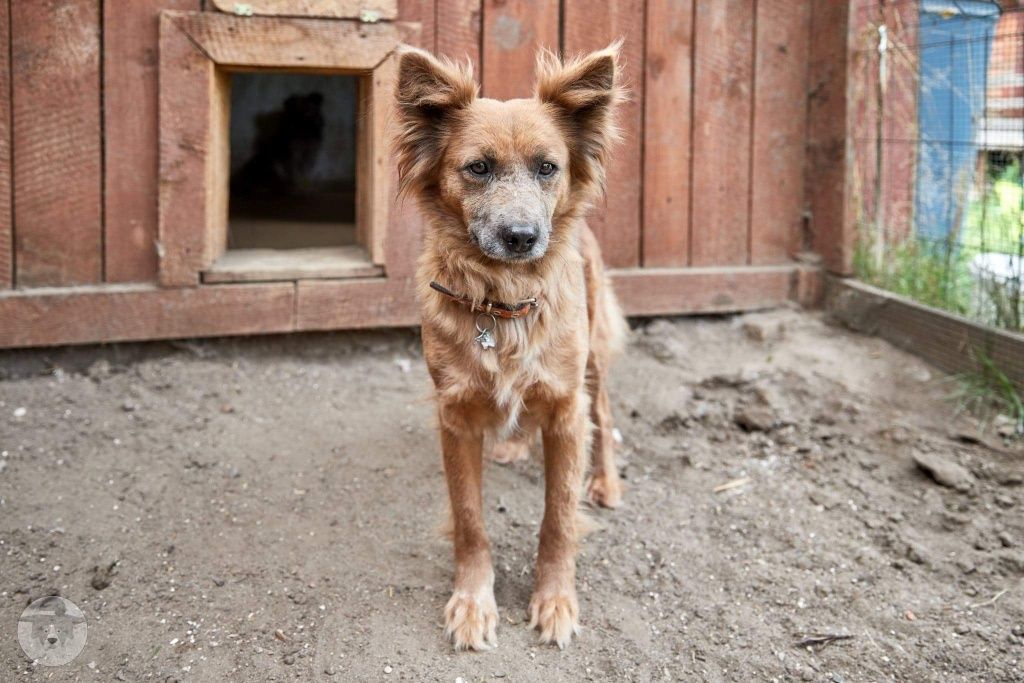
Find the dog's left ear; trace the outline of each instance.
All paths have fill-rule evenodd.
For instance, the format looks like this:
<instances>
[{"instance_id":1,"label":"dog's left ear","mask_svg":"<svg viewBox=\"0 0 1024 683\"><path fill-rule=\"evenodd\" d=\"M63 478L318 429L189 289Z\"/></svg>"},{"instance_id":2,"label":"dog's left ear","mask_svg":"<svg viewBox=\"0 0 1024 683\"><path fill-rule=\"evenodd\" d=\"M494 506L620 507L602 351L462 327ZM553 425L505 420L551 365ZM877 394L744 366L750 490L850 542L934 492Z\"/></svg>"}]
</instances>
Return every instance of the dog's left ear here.
<instances>
[{"instance_id":1,"label":"dog's left ear","mask_svg":"<svg viewBox=\"0 0 1024 683\"><path fill-rule=\"evenodd\" d=\"M572 59L564 63L553 53L544 50L538 57L535 97L552 108L561 126L566 130L571 156L570 180L578 187L604 189L605 165L610 148L620 135L614 117L614 109L624 96L619 58L622 41L619 40L602 50Z\"/></svg>"}]
</instances>

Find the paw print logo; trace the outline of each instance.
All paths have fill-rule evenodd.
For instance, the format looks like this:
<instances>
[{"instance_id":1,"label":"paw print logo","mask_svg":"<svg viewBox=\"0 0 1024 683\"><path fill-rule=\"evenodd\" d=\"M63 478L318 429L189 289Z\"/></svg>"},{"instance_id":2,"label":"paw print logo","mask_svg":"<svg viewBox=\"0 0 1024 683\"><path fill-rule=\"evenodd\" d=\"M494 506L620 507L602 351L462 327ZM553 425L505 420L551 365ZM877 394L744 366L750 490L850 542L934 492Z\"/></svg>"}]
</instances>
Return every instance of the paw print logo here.
<instances>
[{"instance_id":1,"label":"paw print logo","mask_svg":"<svg viewBox=\"0 0 1024 683\"><path fill-rule=\"evenodd\" d=\"M42 666L62 666L74 660L84 649L87 638L87 629L86 620L82 610L69 600L58 596L48 596L32 602L23 612L18 623L18 637L20 645L27 656Z\"/></svg>"}]
</instances>

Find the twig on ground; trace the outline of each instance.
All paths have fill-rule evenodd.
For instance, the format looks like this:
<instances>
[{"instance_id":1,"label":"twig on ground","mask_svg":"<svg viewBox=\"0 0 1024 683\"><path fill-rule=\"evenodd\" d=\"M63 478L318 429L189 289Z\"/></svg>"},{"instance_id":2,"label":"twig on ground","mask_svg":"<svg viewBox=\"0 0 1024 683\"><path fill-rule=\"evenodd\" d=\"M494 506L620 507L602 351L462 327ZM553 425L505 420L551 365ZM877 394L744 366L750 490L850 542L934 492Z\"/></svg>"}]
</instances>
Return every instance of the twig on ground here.
<instances>
[{"instance_id":1,"label":"twig on ground","mask_svg":"<svg viewBox=\"0 0 1024 683\"><path fill-rule=\"evenodd\" d=\"M1006 593L1007 593L1009 589L1003 589L997 593L990 599L982 602L969 605L967 609L973 609L994 604L997 601Z\"/></svg>"},{"instance_id":2,"label":"twig on ground","mask_svg":"<svg viewBox=\"0 0 1024 683\"><path fill-rule=\"evenodd\" d=\"M803 648L812 648L816 647L823 648L832 643L852 639L856 636L849 634L825 634L814 634L805 636L794 644L794 647Z\"/></svg>"},{"instance_id":3,"label":"twig on ground","mask_svg":"<svg viewBox=\"0 0 1024 683\"><path fill-rule=\"evenodd\" d=\"M745 485L751 481L750 477L745 477L737 479L719 485L713 488L713 492L718 493L722 492Z\"/></svg>"}]
</instances>

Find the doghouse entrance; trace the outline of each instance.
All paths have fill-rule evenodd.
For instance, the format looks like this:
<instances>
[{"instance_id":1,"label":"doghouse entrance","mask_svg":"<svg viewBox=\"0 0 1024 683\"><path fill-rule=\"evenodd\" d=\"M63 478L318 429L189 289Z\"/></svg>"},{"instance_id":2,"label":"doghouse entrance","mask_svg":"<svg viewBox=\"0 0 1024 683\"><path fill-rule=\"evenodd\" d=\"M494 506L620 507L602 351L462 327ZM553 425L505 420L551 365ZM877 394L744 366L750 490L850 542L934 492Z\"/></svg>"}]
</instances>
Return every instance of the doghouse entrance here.
<instances>
[{"instance_id":1,"label":"doghouse entrance","mask_svg":"<svg viewBox=\"0 0 1024 683\"><path fill-rule=\"evenodd\" d=\"M230 74L228 214L227 248L204 274L204 282L221 282L366 276L380 274L381 269L373 264L358 228L358 173L360 76L270 72L238 72Z\"/></svg>"}]
</instances>

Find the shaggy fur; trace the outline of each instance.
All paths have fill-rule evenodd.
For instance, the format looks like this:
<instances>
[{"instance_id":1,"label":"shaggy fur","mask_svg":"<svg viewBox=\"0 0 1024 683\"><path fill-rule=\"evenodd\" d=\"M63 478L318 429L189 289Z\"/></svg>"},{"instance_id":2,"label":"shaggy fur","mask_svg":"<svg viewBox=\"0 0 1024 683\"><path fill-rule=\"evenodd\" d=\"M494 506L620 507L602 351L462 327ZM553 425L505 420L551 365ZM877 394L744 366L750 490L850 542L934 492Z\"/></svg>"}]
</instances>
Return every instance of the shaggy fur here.
<instances>
[{"instance_id":1,"label":"shaggy fur","mask_svg":"<svg viewBox=\"0 0 1024 683\"><path fill-rule=\"evenodd\" d=\"M617 43L606 49L565 62L547 51L538 57L535 97L501 102L479 97L470 67L411 49L404 51L399 66L396 149L402 191L415 197L428 220L424 251L419 266L424 354L436 389L441 442L452 513L455 566L454 592L445 610L446 633L457 648L485 649L495 644L497 619L490 551L481 508L482 451L486 440L493 441L492 458L504 462L525 456L536 433L542 436L546 492L530 618L542 641L565 646L578 626L578 609L574 584L578 501L588 460L591 472L586 492L594 504L614 508L621 500L621 488L614 460L611 417L606 382L609 361L624 339L625 324L604 271L598 244L582 216L603 187L609 150L617 135L612 112L622 96ZM522 319L496 321L497 348L483 349L475 342L477 314L428 288L432 280L476 301L516 302L536 296L541 306ZM508 229L531 231L536 240L516 251L509 248Z\"/></svg>"}]
</instances>

